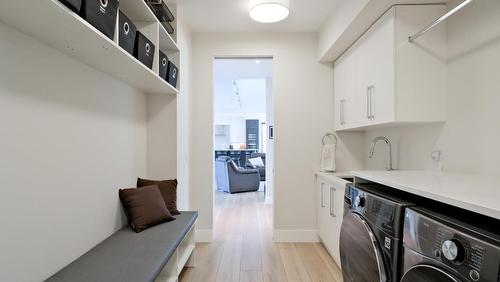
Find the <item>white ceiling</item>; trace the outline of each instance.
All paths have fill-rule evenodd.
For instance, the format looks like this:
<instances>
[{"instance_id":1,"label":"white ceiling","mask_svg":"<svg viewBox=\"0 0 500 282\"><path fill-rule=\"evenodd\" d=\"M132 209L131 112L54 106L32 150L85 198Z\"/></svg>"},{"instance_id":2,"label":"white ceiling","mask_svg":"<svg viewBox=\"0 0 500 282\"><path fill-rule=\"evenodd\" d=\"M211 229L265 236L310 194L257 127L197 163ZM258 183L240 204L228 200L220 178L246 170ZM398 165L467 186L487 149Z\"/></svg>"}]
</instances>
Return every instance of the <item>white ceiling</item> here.
<instances>
[{"instance_id":1,"label":"white ceiling","mask_svg":"<svg viewBox=\"0 0 500 282\"><path fill-rule=\"evenodd\" d=\"M272 77L272 59L216 59L214 62L214 107L215 113L266 113L266 83L265 79ZM237 81L241 102L241 109L238 105L232 83L233 79Z\"/></svg>"},{"instance_id":2,"label":"white ceiling","mask_svg":"<svg viewBox=\"0 0 500 282\"><path fill-rule=\"evenodd\" d=\"M320 26L330 13L336 3L343 0L290 0L290 15L284 20L277 23L265 24L254 22L248 15L248 4L249 0L182 0L184 18L193 31L198 32L226 32L255 31L296 32L317 31Z\"/></svg>"}]
</instances>

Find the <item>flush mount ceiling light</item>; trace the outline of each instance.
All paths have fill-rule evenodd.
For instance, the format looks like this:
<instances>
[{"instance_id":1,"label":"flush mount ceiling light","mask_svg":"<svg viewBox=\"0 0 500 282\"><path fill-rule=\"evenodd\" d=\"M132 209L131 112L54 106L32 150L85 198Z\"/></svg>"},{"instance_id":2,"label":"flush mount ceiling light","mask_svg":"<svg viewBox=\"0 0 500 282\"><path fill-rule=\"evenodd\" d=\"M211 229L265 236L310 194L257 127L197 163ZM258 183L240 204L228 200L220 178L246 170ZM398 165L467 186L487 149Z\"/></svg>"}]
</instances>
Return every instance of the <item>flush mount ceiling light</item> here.
<instances>
[{"instance_id":1,"label":"flush mount ceiling light","mask_svg":"<svg viewBox=\"0 0 500 282\"><path fill-rule=\"evenodd\" d=\"M278 22L284 19L288 16L289 12L289 0L250 0L249 5L249 14L252 19L258 22L265 23L271 23Z\"/></svg>"}]
</instances>

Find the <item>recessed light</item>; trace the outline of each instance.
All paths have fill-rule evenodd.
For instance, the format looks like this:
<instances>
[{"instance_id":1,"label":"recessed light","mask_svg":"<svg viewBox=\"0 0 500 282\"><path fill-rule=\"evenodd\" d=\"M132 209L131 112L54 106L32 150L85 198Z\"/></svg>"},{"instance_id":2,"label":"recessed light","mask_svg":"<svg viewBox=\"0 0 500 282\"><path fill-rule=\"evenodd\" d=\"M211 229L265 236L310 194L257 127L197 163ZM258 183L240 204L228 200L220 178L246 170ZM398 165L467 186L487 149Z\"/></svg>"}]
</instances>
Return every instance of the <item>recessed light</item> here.
<instances>
[{"instance_id":1,"label":"recessed light","mask_svg":"<svg viewBox=\"0 0 500 282\"><path fill-rule=\"evenodd\" d=\"M260 60L256 60L255 62L256 64L260 64Z\"/></svg>"},{"instance_id":2,"label":"recessed light","mask_svg":"<svg viewBox=\"0 0 500 282\"><path fill-rule=\"evenodd\" d=\"M265 23L271 23L278 22L285 19L289 14L289 0L250 0L249 5L249 16L254 20L258 22Z\"/></svg>"}]
</instances>

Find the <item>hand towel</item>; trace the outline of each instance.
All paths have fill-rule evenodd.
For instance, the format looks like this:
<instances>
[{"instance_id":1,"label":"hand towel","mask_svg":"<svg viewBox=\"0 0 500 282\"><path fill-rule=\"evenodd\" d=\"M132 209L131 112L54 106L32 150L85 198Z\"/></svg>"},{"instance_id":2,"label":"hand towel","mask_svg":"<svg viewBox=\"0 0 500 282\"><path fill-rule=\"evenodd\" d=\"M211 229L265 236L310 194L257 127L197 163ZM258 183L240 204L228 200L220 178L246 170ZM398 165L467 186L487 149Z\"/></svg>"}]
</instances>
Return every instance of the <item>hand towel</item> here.
<instances>
[{"instance_id":1,"label":"hand towel","mask_svg":"<svg viewBox=\"0 0 500 282\"><path fill-rule=\"evenodd\" d=\"M323 171L332 172L336 170L335 159L335 144L326 144L323 146L323 150L321 164L321 170Z\"/></svg>"}]
</instances>

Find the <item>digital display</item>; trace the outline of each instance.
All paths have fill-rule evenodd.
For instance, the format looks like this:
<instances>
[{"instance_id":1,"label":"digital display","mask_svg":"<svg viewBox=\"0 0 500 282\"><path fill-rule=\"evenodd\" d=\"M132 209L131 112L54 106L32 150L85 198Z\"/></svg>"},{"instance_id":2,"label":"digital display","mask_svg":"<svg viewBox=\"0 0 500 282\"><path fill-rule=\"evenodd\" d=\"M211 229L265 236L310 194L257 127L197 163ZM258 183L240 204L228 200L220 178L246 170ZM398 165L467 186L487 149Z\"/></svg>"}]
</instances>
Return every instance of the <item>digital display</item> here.
<instances>
[{"instance_id":1,"label":"digital display","mask_svg":"<svg viewBox=\"0 0 500 282\"><path fill-rule=\"evenodd\" d=\"M468 260L469 266L479 271L481 270L481 268L485 251L486 251L484 247L476 244L474 244L470 246L466 246L469 250L469 256Z\"/></svg>"}]
</instances>

